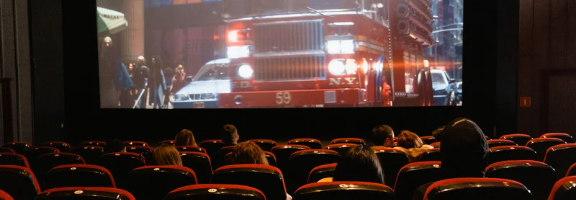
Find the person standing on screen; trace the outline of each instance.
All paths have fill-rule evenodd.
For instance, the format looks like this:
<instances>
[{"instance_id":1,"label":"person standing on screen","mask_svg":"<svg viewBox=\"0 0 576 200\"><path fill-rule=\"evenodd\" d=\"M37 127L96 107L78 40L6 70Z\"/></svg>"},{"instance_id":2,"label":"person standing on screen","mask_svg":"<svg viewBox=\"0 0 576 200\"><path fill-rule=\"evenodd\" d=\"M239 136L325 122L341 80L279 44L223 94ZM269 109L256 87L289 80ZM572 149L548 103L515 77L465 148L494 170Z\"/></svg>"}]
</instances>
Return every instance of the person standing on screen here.
<instances>
[{"instance_id":1,"label":"person standing on screen","mask_svg":"<svg viewBox=\"0 0 576 200\"><path fill-rule=\"evenodd\" d=\"M176 93L185 86L186 82L185 77L186 79L186 74L184 70L184 68L181 64L176 68L175 72L175 76L174 74L172 85L173 85L172 92L173 93L175 94Z\"/></svg>"},{"instance_id":2,"label":"person standing on screen","mask_svg":"<svg viewBox=\"0 0 576 200\"><path fill-rule=\"evenodd\" d=\"M150 66L152 73L151 79L149 82L151 83L150 87L151 91L150 102L148 103L153 103L153 108L155 109L159 109L163 107L163 101L164 91L166 91L166 83L164 75L162 66L162 62L160 58L156 56L154 56L151 60Z\"/></svg>"},{"instance_id":3,"label":"person standing on screen","mask_svg":"<svg viewBox=\"0 0 576 200\"><path fill-rule=\"evenodd\" d=\"M115 72L115 86L117 93L117 94L119 101L119 106L122 108L131 108L133 105L133 99L130 93L130 91L134 86L134 85L125 64L118 60L115 65L116 65Z\"/></svg>"},{"instance_id":4,"label":"person standing on screen","mask_svg":"<svg viewBox=\"0 0 576 200\"><path fill-rule=\"evenodd\" d=\"M164 71L166 86L166 87L164 91L164 108L169 108L170 100L171 94L172 96L171 90L174 78L174 70L171 68L166 68Z\"/></svg>"},{"instance_id":5,"label":"person standing on screen","mask_svg":"<svg viewBox=\"0 0 576 200\"><path fill-rule=\"evenodd\" d=\"M135 85L137 92L136 90L137 97L136 95L136 100L137 108L144 109L146 108L147 94L146 87L148 86L149 68L144 64L146 64L146 60L143 56L139 56L138 59L138 64L135 69L134 76L133 74L134 84Z\"/></svg>"}]
</instances>

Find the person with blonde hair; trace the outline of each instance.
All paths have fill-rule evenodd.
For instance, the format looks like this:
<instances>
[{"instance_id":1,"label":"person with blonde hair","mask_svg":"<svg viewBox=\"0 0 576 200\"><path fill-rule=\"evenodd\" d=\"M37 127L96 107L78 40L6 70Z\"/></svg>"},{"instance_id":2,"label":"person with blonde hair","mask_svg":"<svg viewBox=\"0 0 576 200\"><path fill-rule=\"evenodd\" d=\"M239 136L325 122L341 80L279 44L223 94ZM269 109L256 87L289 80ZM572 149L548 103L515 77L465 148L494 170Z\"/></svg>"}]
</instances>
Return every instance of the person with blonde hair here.
<instances>
[{"instance_id":1,"label":"person with blonde hair","mask_svg":"<svg viewBox=\"0 0 576 200\"><path fill-rule=\"evenodd\" d=\"M397 139L397 146L394 148L404 151L408 156L410 162L414 162L418 161L421 154L425 152L426 152L427 149L433 149L433 147L429 145L425 145L419 136L415 133L411 132L407 130L403 130Z\"/></svg>"},{"instance_id":2,"label":"person with blonde hair","mask_svg":"<svg viewBox=\"0 0 576 200\"><path fill-rule=\"evenodd\" d=\"M171 145L166 144L162 144L154 149L153 155L154 163L157 165L172 165L183 166L181 158L179 153L175 147Z\"/></svg>"},{"instance_id":3,"label":"person with blonde hair","mask_svg":"<svg viewBox=\"0 0 576 200\"><path fill-rule=\"evenodd\" d=\"M198 146L195 140L195 138L191 130L184 129L179 132L178 133L175 138L175 142L174 145L177 146L191 146L196 147Z\"/></svg>"},{"instance_id":4,"label":"person with blonde hair","mask_svg":"<svg viewBox=\"0 0 576 200\"><path fill-rule=\"evenodd\" d=\"M268 161L263 150L255 143L253 142L247 141L245 142L239 143L233 148L232 152L231 161L229 161L233 164L262 164L269 165Z\"/></svg>"}]
</instances>

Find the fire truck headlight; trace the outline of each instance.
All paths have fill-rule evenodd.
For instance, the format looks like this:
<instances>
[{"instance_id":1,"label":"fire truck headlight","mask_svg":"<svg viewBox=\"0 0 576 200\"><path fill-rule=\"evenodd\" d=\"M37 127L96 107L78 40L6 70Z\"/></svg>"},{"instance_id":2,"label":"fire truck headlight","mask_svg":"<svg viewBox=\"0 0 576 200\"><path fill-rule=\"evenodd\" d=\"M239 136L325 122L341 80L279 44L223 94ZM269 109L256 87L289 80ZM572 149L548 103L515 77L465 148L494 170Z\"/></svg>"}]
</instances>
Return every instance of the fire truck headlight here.
<instances>
[{"instance_id":1,"label":"fire truck headlight","mask_svg":"<svg viewBox=\"0 0 576 200\"><path fill-rule=\"evenodd\" d=\"M254 71L253 70L251 66L247 64L243 64L245 65L241 65L238 69L238 75L243 78L247 79L251 77L252 77Z\"/></svg>"},{"instance_id":2,"label":"fire truck headlight","mask_svg":"<svg viewBox=\"0 0 576 200\"><path fill-rule=\"evenodd\" d=\"M354 53L354 41L352 40L342 40L341 43L341 53L345 53L347 54Z\"/></svg>"},{"instance_id":3,"label":"fire truck headlight","mask_svg":"<svg viewBox=\"0 0 576 200\"><path fill-rule=\"evenodd\" d=\"M227 52L228 58L240 58L249 57L250 51L250 50L249 46L229 46Z\"/></svg>"},{"instance_id":4,"label":"fire truck headlight","mask_svg":"<svg viewBox=\"0 0 576 200\"><path fill-rule=\"evenodd\" d=\"M237 42L239 41L239 37L238 36L239 30L232 30L228 32L227 37L228 41L231 42Z\"/></svg>"},{"instance_id":5,"label":"fire truck headlight","mask_svg":"<svg viewBox=\"0 0 576 200\"><path fill-rule=\"evenodd\" d=\"M334 75L344 75L346 72L346 68L343 59L335 59L330 62L328 68L329 68L329 72Z\"/></svg>"},{"instance_id":6,"label":"fire truck headlight","mask_svg":"<svg viewBox=\"0 0 576 200\"><path fill-rule=\"evenodd\" d=\"M328 53L333 54L349 54L354 53L355 47L354 41L352 40L329 40L326 45Z\"/></svg>"}]
</instances>

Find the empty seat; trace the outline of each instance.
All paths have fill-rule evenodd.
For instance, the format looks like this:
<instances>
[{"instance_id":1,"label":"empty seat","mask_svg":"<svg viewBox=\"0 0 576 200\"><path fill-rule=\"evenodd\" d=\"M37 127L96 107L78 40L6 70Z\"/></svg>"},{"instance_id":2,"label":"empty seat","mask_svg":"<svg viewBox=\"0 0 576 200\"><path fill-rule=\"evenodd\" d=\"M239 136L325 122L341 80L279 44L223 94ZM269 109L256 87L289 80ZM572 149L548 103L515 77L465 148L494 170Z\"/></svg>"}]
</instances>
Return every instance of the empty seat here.
<instances>
[{"instance_id":1,"label":"empty seat","mask_svg":"<svg viewBox=\"0 0 576 200\"><path fill-rule=\"evenodd\" d=\"M48 146L53 147L59 149L59 151L64 152L69 152L71 151L71 147L69 143L64 142L60 141L51 141L43 144L43 146Z\"/></svg>"},{"instance_id":2,"label":"empty seat","mask_svg":"<svg viewBox=\"0 0 576 200\"><path fill-rule=\"evenodd\" d=\"M199 185L193 185L182 187L172 191L166 196L164 200L187 200L191 199L200 200L266 200L264 193L259 190L255 188L241 185L215 184L201 184Z\"/></svg>"},{"instance_id":3,"label":"empty seat","mask_svg":"<svg viewBox=\"0 0 576 200\"><path fill-rule=\"evenodd\" d=\"M487 141L489 148L501 146L513 146L517 145L516 143L510 140L500 139L492 139Z\"/></svg>"},{"instance_id":4,"label":"empty seat","mask_svg":"<svg viewBox=\"0 0 576 200\"><path fill-rule=\"evenodd\" d=\"M160 143L165 144L174 145L175 141L176 140L165 140Z\"/></svg>"},{"instance_id":5,"label":"empty seat","mask_svg":"<svg viewBox=\"0 0 576 200\"><path fill-rule=\"evenodd\" d=\"M273 166L277 166L277 162L276 158L274 154L268 151L266 151L264 152L267 160L269 164L269 165Z\"/></svg>"},{"instance_id":6,"label":"empty seat","mask_svg":"<svg viewBox=\"0 0 576 200\"><path fill-rule=\"evenodd\" d=\"M98 165L104 167L109 170L112 174L115 180L117 187L121 188L125 188L126 179L129 173L134 169L140 167L145 166L145 161L143 157L139 154L126 152L117 152L115 153L110 153L102 155L99 159Z\"/></svg>"},{"instance_id":7,"label":"empty seat","mask_svg":"<svg viewBox=\"0 0 576 200\"><path fill-rule=\"evenodd\" d=\"M569 176L571 177L566 177L561 179L555 183L548 199L549 200L572 200L576 199L576 176Z\"/></svg>"},{"instance_id":8,"label":"empty seat","mask_svg":"<svg viewBox=\"0 0 576 200\"><path fill-rule=\"evenodd\" d=\"M521 145L526 145L526 143L532 139L533 139L530 135L524 134L517 133L513 134L509 134L501 136L499 139L504 139L514 141L516 144Z\"/></svg>"},{"instance_id":9,"label":"empty seat","mask_svg":"<svg viewBox=\"0 0 576 200\"><path fill-rule=\"evenodd\" d=\"M209 155L217 151L221 148L225 146L225 144L221 141L223 140L204 140L206 141L202 141L199 146L205 149Z\"/></svg>"},{"instance_id":10,"label":"empty seat","mask_svg":"<svg viewBox=\"0 0 576 200\"><path fill-rule=\"evenodd\" d=\"M284 183L284 178L281 171L277 168L269 165L253 164L241 164L239 165L232 165L224 166L216 170L212 178L212 183L221 184L232 184L243 185L253 187L263 192L267 200L286 200L286 189Z\"/></svg>"},{"instance_id":11,"label":"empty seat","mask_svg":"<svg viewBox=\"0 0 576 200\"><path fill-rule=\"evenodd\" d=\"M542 135L541 134L541 138L557 138L561 139L566 142L569 143L574 143L574 139L573 138L570 134L566 133L546 133Z\"/></svg>"},{"instance_id":12,"label":"empty seat","mask_svg":"<svg viewBox=\"0 0 576 200\"><path fill-rule=\"evenodd\" d=\"M115 188L91 187L66 187L64 188L56 188L45 191L38 195L37 200L135 200L134 196L128 192L124 190Z\"/></svg>"},{"instance_id":13,"label":"empty seat","mask_svg":"<svg viewBox=\"0 0 576 200\"><path fill-rule=\"evenodd\" d=\"M439 148L435 148L433 149L429 149L425 152L420 155L420 157L419 161L441 161L441 155L440 150Z\"/></svg>"},{"instance_id":14,"label":"empty seat","mask_svg":"<svg viewBox=\"0 0 576 200\"><path fill-rule=\"evenodd\" d=\"M1 190L0 191L0 200L13 200L13 198L7 193Z\"/></svg>"},{"instance_id":15,"label":"empty seat","mask_svg":"<svg viewBox=\"0 0 576 200\"><path fill-rule=\"evenodd\" d=\"M298 151L292 154L290 158L287 171L285 171L287 179L286 179L288 190L291 194L299 187L307 183L309 172L314 168L321 165L326 164L336 163L340 160L340 156L337 151L322 149L315 149L313 150L304 150Z\"/></svg>"},{"instance_id":16,"label":"empty seat","mask_svg":"<svg viewBox=\"0 0 576 200\"><path fill-rule=\"evenodd\" d=\"M0 190L4 191L12 196L16 200L33 200L37 195L41 191L38 183L34 175L30 169L25 167L18 166L12 165L5 165L0 167L0 175L1 179L0 184Z\"/></svg>"},{"instance_id":17,"label":"empty seat","mask_svg":"<svg viewBox=\"0 0 576 200\"><path fill-rule=\"evenodd\" d=\"M460 199L473 200L500 200L521 199L526 200L532 198L531 192L525 186L518 182L513 180L494 178L452 178L454 179L449 179L438 181L429 186L423 199L432 200Z\"/></svg>"},{"instance_id":18,"label":"empty seat","mask_svg":"<svg viewBox=\"0 0 576 200\"><path fill-rule=\"evenodd\" d=\"M292 153L302 150L310 149L310 147L302 145L295 145L291 144L289 145L279 145L272 148L271 152L275 155L277 163L277 167L283 171L285 174L288 170L288 162Z\"/></svg>"},{"instance_id":19,"label":"empty seat","mask_svg":"<svg viewBox=\"0 0 576 200\"><path fill-rule=\"evenodd\" d=\"M489 153L488 160L488 164L490 164L502 161L511 160L536 160L537 156L536 151L528 147L524 146L498 146L500 147L496 147L490 148Z\"/></svg>"},{"instance_id":20,"label":"empty seat","mask_svg":"<svg viewBox=\"0 0 576 200\"><path fill-rule=\"evenodd\" d=\"M250 139L252 140L247 140L256 143L262 150L266 151L270 151L273 147L277 145L276 141L267 139Z\"/></svg>"},{"instance_id":21,"label":"empty seat","mask_svg":"<svg viewBox=\"0 0 576 200\"><path fill-rule=\"evenodd\" d=\"M85 141L80 143L76 146L97 146L104 147L106 146L106 142L102 141Z\"/></svg>"},{"instance_id":22,"label":"empty seat","mask_svg":"<svg viewBox=\"0 0 576 200\"><path fill-rule=\"evenodd\" d=\"M30 168L30 166L26 158L26 157L23 156L19 154L9 153L0 153L0 165L13 165L20 166L28 168Z\"/></svg>"},{"instance_id":23,"label":"empty seat","mask_svg":"<svg viewBox=\"0 0 576 200\"><path fill-rule=\"evenodd\" d=\"M213 168L212 170L210 158L207 154L198 152L180 152L180 154L182 161L183 166L187 167L193 170L195 173L197 177L198 183L205 184L210 183L210 179L213 173Z\"/></svg>"},{"instance_id":24,"label":"empty seat","mask_svg":"<svg viewBox=\"0 0 576 200\"><path fill-rule=\"evenodd\" d=\"M179 146L175 148L179 151L189 151L194 152L207 153L207 152L204 148L200 147L188 146Z\"/></svg>"},{"instance_id":25,"label":"empty seat","mask_svg":"<svg viewBox=\"0 0 576 200\"><path fill-rule=\"evenodd\" d=\"M126 141L123 143L127 146L150 146L149 144L143 141Z\"/></svg>"},{"instance_id":26,"label":"empty seat","mask_svg":"<svg viewBox=\"0 0 576 200\"><path fill-rule=\"evenodd\" d=\"M420 137L423 143L426 144L431 144L436 142L436 138L432 136L422 136Z\"/></svg>"},{"instance_id":27,"label":"empty seat","mask_svg":"<svg viewBox=\"0 0 576 200\"><path fill-rule=\"evenodd\" d=\"M149 152L153 152L154 148L147 146L130 146L126 147L126 152L130 152L134 153L141 154Z\"/></svg>"},{"instance_id":28,"label":"empty seat","mask_svg":"<svg viewBox=\"0 0 576 200\"><path fill-rule=\"evenodd\" d=\"M435 148L440 148L441 146L441 142L435 142L429 145L433 146Z\"/></svg>"},{"instance_id":29,"label":"empty seat","mask_svg":"<svg viewBox=\"0 0 576 200\"><path fill-rule=\"evenodd\" d=\"M559 144L563 144L567 143L560 139L556 138L537 138L530 140L526 145L526 146L531 148L536 151L537 155L537 161L543 161L546 154L546 151L551 147Z\"/></svg>"},{"instance_id":30,"label":"empty seat","mask_svg":"<svg viewBox=\"0 0 576 200\"><path fill-rule=\"evenodd\" d=\"M396 195L396 200L408 200L412 199L414 191L415 191L421 186L427 183L434 182L440 180L441 161L426 161L424 162L416 162L408 164L402 167L398 173L396 182L394 190Z\"/></svg>"},{"instance_id":31,"label":"empty seat","mask_svg":"<svg viewBox=\"0 0 576 200\"><path fill-rule=\"evenodd\" d=\"M83 146L81 147L77 147L72 149L72 153L78 154L78 155L82 156L86 163L89 164L96 164L99 158L103 153L104 152L104 148L100 146Z\"/></svg>"},{"instance_id":32,"label":"empty seat","mask_svg":"<svg viewBox=\"0 0 576 200\"><path fill-rule=\"evenodd\" d=\"M311 149L322 149L322 144L319 140L312 138L297 138L288 141L288 144L298 145L302 145L307 146Z\"/></svg>"},{"instance_id":33,"label":"empty seat","mask_svg":"<svg viewBox=\"0 0 576 200\"><path fill-rule=\"evenodd\" d=\"M82 157L76 154L68 153L51 153L42 155L36 160L36 164L32 166L32 169L37 178L40 183L44 183L44 178L47 173L53 168L61 165L74 164L86 164Z\"/></svg>"},{"instance_id":34,"label":"empty seat","mask_svg":"<svg viewBox=\"0 0 576 200\"><path fill-rule=\"evenodd\" d=\"M402 150L390 148L373 148L373 149L379 160L383 171L385 179L385 184L393 188L396 181L396 177L398 173L401 168L409 163L408 157Z\"/></svg>"},{"instance_id":35,"label":"empty seat","mask_svg":"<svg viewBox=\"0 0 576 200\"><path fill-rule=\"evenodd\" d=\"M138 200L157 200L162 199L171 191L184 186L197 184L197 180L194 171L186 167L167 165L156 165L154 166L148 166L136 168L129 173L127 180L126 190L133 194Z\"/></svg>"},{"instance_id":36,"label":"empty seat","mask_svg":"<svg viewBox=\"0 0 576 200\"><path fill-rule=\"evenodd\" d=\"M566 177L571 176L576 176L576 163L573 164L573 166L572 164L566 174Z\"/></svg>"},{"instance_id":37,"label":"empty seat","mask_svg":"<svg viewBox=\"0 0 576 200\"><path fill-rule=\"evenodd\" d=\"M518 181L524 185L532 192L534 199L541 200L545 200L548 196L557 179L554 168L547 164L542 162L530 160L514 160L512 161L504 161L491 164L486 169L486 177L508 179Z\"/></svg>"},{"instance_id":38,"label":"empty seat","mask_svg":"<svg viewBox=\"0 0 576 200\"><path fill-rule=\"evenodd\" d=\"M46 174L44 180L45 184L45 189L65 187L116 187L114 179L110 171L103 167L95 165L79 164L70 164L66 165L61 165L53 168Z\"/></svg>"},{"instance_id":39,"label":"empty seat","mask_svg":"<svg viewBox=\"0 0 576 200\"><path fill-rule=\"evenodd\" d=\"M53 153L57 153L61 152L56 148L52 147L39 146L41 147L36 147L29 149L26 151L25 151L23 155L26 156L26 157L30 163L31 166L34 166L36 159L40 156L44 154Z\"/></svg>"},{"instance_id":40,"label":"empty seat","mask_svg":"<svg viewBox=\"0 0 576 200\"><path fill-rule=\"evenodd\" d=\"M7 147L3 147L1 148L0 149L0 153L14 153L16 152L12 149Z\"/></svg>"},{"instance_id":41,"label":"empty seat","mask_svg":"<svg viewBox=\"0 0 576 200\"><path fill-rule=\"evenodd\" d=\"M299 200L315 200L319 199L342 200L360 199L365 200L380 200L395 199L394 191L389 187L382 184L366 182L356 182L343 181L339 182L313 183L300 187L295 193L294 199Z\"/></svg>"},{"instance_id":42,"label":"empty seat","mask_svg":"<svg viewBox=\"0 0 576 200\"><path fill-rule=\"evenodd\" d=\"M22 154L27 150L31 148L31 145L29 143L21 142L10 142L1 146L4 147L10 148L16 152L16 153L21 154Z\"/></svg>"},{"instance_id":43,"label":"empty seat","mask_svg":"<svg viewBox=\"0 0 576 200\"><path fill-rule=\"evenodd\" d=\"M312 169L309 175L307 183L314 183L319 181L324 178L333 177L334 175L334 173L337 163L330 163L332 164L327 164L318 166Z\"/></svg>"},{"instance_id":44,"label":"empty seat","mask_svg":"<svg viewBox=\"0 0 576 200\"><path fill-rule=\"evenodd\" d=\"M332 144L325 147L325 149L332 150L336 151L337 152L341 155L345 155L350 149L359 144L349 143L339 143L335 144Z\"/></svg>"},{"instance_id":45,"label":"empty seat","mask_svg":"<svg viewBox=\"0 0 576 200\"><path fill-rule=\"evenodd\" d=\"M564 177L571 165L576 164L576 144L572 143L570 144L562 144L553 146L548 149L545 157L544 162L552 166L556 171L558 177Z\"/></svg>"},{"instance_id":46,"label":"empty seat","mask_svg":"<svg viewBox=\"0 0 576 200\"><path fill-rule=\"evenodd\" d=\"M348 143L359 144L366 145L365 141L363 139L357 138L338 138L333 140L329 143L332 144Z\"/></svg>"}]
</instances>

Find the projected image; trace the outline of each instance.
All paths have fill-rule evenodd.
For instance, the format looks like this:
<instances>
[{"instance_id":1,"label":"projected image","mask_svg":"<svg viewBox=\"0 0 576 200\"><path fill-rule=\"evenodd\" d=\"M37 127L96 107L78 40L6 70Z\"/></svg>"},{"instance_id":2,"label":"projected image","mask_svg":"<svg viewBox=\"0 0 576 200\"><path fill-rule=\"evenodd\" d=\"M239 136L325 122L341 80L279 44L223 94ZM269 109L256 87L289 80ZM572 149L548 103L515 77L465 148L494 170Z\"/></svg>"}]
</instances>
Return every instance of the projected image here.
<instances>
[{"instance_id":1,"label":"projected image","mask_svg":"<svg viewBox=\"0 0 576 200\"><path fill-rule=\"evenodd\" d=\"M384 107L431 106L461 106L463 102L462 94L463 0L97 0L97 17L99 52L100 100L102 108L151 109L253 108Z\"/></svg>"}]
</instances>

